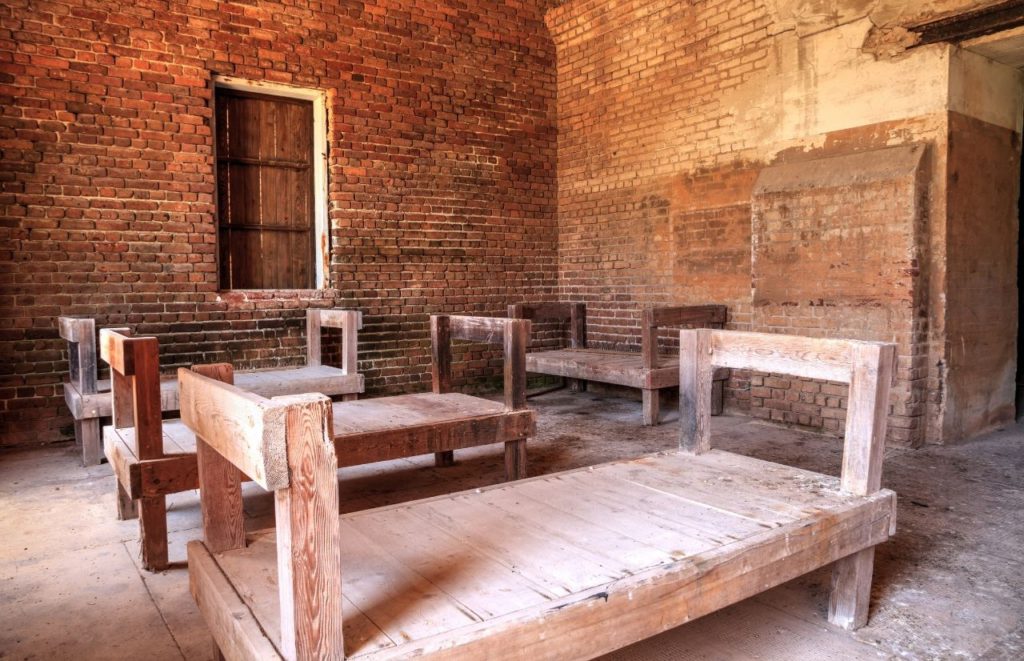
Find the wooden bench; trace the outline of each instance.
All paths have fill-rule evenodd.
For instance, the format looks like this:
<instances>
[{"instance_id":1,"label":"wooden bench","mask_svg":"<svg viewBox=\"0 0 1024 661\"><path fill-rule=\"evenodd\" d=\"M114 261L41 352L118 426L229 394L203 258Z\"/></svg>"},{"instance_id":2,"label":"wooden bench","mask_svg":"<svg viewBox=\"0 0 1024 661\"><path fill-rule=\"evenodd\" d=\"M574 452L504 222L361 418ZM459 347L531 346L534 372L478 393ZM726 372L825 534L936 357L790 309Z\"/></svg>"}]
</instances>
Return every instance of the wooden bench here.
<instances>
[{"instance_id":1,"label":"wooden bench","mask_svg":"<svg viewBox=\"0 0 1024 661\"><path fill-rule=\"evenodd\" d=\"M312 310L307 310L307 361L305 366L240 372L235 376L241 387L268 395L308 392L319 392L331 396L356 396L364 391L364 379L357 371L358 330L362 327L361 312L346 310ZM76 444L81 446L84 466L97 465L103 457L100 434L100 420L112 414L111 381L98 379L95 322L90 318L58 317L59 333L67 342L70 365L70 378L64 385L65 400L74 419ZM341 368L323 365L321 359L321 327L339 328L343 332ZM173 377L161 381L160 404L162 411L176 411L178 407L177 381Z\"/></svg>"},{"instance_id":2,"label":"wooden bench","mask_svg":"<svg viewBox=\"0 0 1024 661\"><path fill-rule=\"evenodd\" d=\"M504 442L506 475L509 480L526 476L526 441L535 431L535 414L525 406L525 351L530 329L530 321L453 316L432 316L433 392L334 403L331 436L338 449L338 465L344 467L432 453L438 465L451 465L455 449ZM160 570L168 567L165 495L199 488L195 437L180 419L161 421L157 339L150 337L129 337L109 328L100 331L102 358L110 364L113 381L113 425L103 428L104 450L117 478L119 518L139 517L142 563L147 569ZM505 362L503 403L451 391L452 339L502 344ZM265 393L249 390L227 364L195 367L209 377L231 383L256 398ZM217 415L216 411L189 410L190 403L182 401L182 416Z\"/></svg>"},{"instance_id":3,"label":"wooden bench","mask_svg":"<svg viewBox=\"0 0 1024 661\"><path fill-rule=\"evenodd\" d=\"M185 422L199 438L204 539L188 545L190 589L222 655L229 659L554 659L591 658L677 626L834 562L829 620L850 629L866 623L875 546L895 533L895 494L879 488L894 345L707 330L681 331L681 450L338 516L337 457L331 449L331 403L317 395L262 400L187 370L180 371L183 406ZM714 366L788 373L851 384L841 479L710 449L710 404ZM277 528L245 534L238 469L275 494Z\"/></svg>"},{"instance_id":4,"label":"wooden bench","mask_svg":"<svg viewBox=\"0 0 1024 661\"><path fill-rule=\"evenodd\" d=\"M660 404L659 389L678 386L679 368L678 355L660 352L658 348L658 328L688 325L720 325L726 321L726 307L715 305L647 308L641 312L641 353L588 349L586 338L586 308L584 303L510 304L508 317L531 319L535 321L569 320L570 344L566 349L527 352L527 371L568 378L574 390L584 390L586 380L641 389L642 399L643 425L658 425ZM724 369L716 371L712 412L717 415L722 411L723 383L730 373Z\"/></svg>"}]
</instances>

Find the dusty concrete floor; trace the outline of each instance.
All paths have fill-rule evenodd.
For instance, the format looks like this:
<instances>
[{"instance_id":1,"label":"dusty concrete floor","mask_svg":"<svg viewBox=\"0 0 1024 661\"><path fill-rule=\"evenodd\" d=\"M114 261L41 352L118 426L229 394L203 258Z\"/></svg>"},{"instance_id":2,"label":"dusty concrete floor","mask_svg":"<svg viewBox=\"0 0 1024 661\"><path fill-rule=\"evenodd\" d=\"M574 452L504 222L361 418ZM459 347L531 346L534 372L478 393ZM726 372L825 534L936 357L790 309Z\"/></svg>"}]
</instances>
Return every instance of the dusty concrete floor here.
<instances>
[{"instance_id":1,"label":"dusty concrete floor","mask_svg":"<svg viewBox=\"0 0 1024 661\"><path fill-rule=\"evenodd\" d=\"M899 494L899 534L878 551L870 625L852 634L831 627L826 620L828 573L821 570L720 612L610 655L609 659L814 659L819 658L1024 659L1024 502L1024 426L1017 426L961 446L889 452L883 482ZM208 659L211 641L187 591L184 542L198 536L200 516L195 492L170 497L171 558L181 564L164 573L152 574L139 570L135 522L115 521L112 479L109 466L82 469L72 447L0 453L0 659ZM658 428L640 428L639 402L559 391L530 400L540 414L539 435L529 448L530 471L539 474L672 448L676 441L675 412L666 406L664 423ZM501 479L501 449L492 447L460 452L457 466L436 470L427 457L341 471L339 480L343 509L353 510L493 483ZM714 443L718 447L837 475L839 471L839 441L769 426L745 418L724 417L713 421ZM252 528L266 527L272 521L272 500L253 486L247 487L246 508Z\"/></svg>"}]
</instances>

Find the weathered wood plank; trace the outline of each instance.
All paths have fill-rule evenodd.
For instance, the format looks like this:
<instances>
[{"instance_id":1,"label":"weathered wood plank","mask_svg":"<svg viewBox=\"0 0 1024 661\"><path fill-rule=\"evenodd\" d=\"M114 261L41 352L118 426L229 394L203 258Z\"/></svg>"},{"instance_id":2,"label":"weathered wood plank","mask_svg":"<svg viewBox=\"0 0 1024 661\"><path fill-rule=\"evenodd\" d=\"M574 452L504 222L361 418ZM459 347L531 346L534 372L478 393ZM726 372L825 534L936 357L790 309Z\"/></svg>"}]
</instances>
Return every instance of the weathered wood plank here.
<instances>
[{"instance_id":1,"label":"weathered wood plank","mask_svg":"<svg viewBox=\"0 0 1024 661\"><path fill-rule=\"evenodd\" d=\"M214 553L245 547L244 517L241 486L241 475L238 469L200 438L195 438L196 452L193 463L197 482L200 489L200 500L203 525L203 538L207 549ZM228 384L233 384L233 370L230 364L194 365L193 371L212 379Z\"/></svg>"},{"instance_id":2,"label":"weathered wood plank","mask_svg":"<svg viewBox=\"0 0 1024 661\"><path fill-rule=\"evenodd\" d=\"M226 658L231 660L268 659L282 659L274 643L264 634L260 624L239 597L232 585L231 581L222 571L214 557L201 541L193 541L187 545L190 590L217 645Z\"/></svg>"},{"instance_id":3,"label":"weathered wood plank","mask_svg":"<svg viewBox=\"0 0 1024 661\"><path fill-rule=\"evenodd\" d=\"M710 422L712 387L712 369L708 354L711 349L709 336L704 331L680 331L679 393L680 427L680 448L685 451L700 454L710 449Z\"/></svg>"},{"instance_id":4,"label":"weathered wood plank","mask_svg":"<svg viewBox=\"0 0 1024 661\"><path fill-rule=\"evenodd\" d=\"M725 323L727 316L727 307L722 305L700 305L696 306L662 306L645 309L642 318L644 326L660 327L705 324L718 324Z\"/></svg>"},{"instance_id":5,"label":"weathered wood plank","mask_svg":"<svg viewBox=\"0 0 1024 661\"><path fill-rule=\"evenodd\" d=\"M393 659L414 656L427 658L476 659L483 655L490 659L586 659L605 653L686 622L801 575L863 545L880 543L887 537L889 503L878 500L866 506L856 506L819 520L797 522L777 531L766 531L740 544L719 547L685 559L568 595L550 604L541 612L529 609L393 648L360 657L367 659Z\"/></svg>"},{"instance_id":6,"label":"weathered wood plank","mask_svg":"<svg viewBox=\"0 0 1024 661\"><path fill-rule=\"evenodd\" d=\"M737 369L754 369L765 372L780 373L812 379L819 379L849 383L852 374L853 360L852 348L859 343L855 341L805 337L774 334L731 331L711 333L713 365Z\"/></svg>"},{"instance_id":7,"label":"weathered wood plank","mask_svg":"<svg viewBox=\"0 0 1024 661\"><path fill-rule=\"evenodd\" d=\"M217 561L226 575L230 575L233 587L271 641L281 641L280 616L280 605L277 566L277 549L274 529L254 532L248 536L248 544L245 549L218 555ZM346 653L351 655L393 646L394 642L359 610L345 594L347 590L343 589L342 606L343 635ZM348 560L353 555L345 546L345 540L342 536L342 556ZM349 561L342 567L346 574L352 573L356 567ZM347 582L347 577L343 575L343 584Z\"/></svg>"},{"instance_id":8,"label":"weathered wood plank","mask_svg":"<svg viewBox=\"0 0 1024 661\"><path fill-rule=\"evenodd\" d=\"M277 400L269 400L182 368L178 372L181 395L181 415L186 425L225 458L265 489L274 490L288 485L288 472L284 435L286 407Z\"/></svg>"},{"instance_id":9,"label":"weathered wood plank","mask_svg":"<svg viewBox=\"0 0 1024 661\"><path fill-rule=\"evenodd\" d=\"M321 310L307 309L306 320L306 365L311 367L320 366L322 358L321 339L321 323L322 325Z\"/></svg>"},{"instance_id":10,"label":"weathered wood plank","mask_svg":"<svg viewBox=\"0 0 1024 661\"><path fill-rule=\"evenodd\" d=\"M337 463L331 438L331 400L322 394L278 398L286 413L283 435L287 440L287 465L290 481L275 491L275 514L277 525L277 554L278 584L281 606L281 653L287 659L311 659L344 658L341 588L340 529L338 523Z\"/></svg>"}]
</instances>

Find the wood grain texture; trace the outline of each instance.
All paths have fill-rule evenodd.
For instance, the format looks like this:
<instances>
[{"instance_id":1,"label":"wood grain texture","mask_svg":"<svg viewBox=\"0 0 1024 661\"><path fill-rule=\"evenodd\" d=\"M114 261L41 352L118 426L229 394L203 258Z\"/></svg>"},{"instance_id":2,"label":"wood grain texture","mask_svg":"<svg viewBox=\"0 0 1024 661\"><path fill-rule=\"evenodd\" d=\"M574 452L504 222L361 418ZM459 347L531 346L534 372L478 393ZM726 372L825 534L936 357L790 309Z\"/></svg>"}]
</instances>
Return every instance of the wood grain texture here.
<instances>
[{"instance_id":1,"label":"wood grain texture","mask_svg":"<svg viewBox=\"0 0 1024 661\"><path fill-rule=\"evenodd\" d=\"M331 401L326 396L306 395L278 399L286 408L287 460L291 481L287 488L278 489L275 493L278 581L281 604L281 653L287 659L344 659L341 586L340 533L338 518L337 464L332 439Z\"/></svg>"},{"instance_id":2,"label":"wood grain texture","mask_svg":"<svg viewBox=\"0 0 1024 661\"><path fill-rule=\"evenodd\" d=\"M850 383L853 362L852 349L858 342L854 341L793 336L777 334L731 331L714 333L711 338L715 366L737 369L754 369L765 372L779 373L806 378Z\"/></svg>"},{"instance_id":3,"label":"wood grain texture","mask_svg":"<svg viewBox=\"0 0 1024 661\"><path fill-rule=\"evenodd\" d=\"M889 395L895 361L895 345L859 344L851 349L854 363L848 398L844 443L842 474L843 487L853 493L864 495L880 489L883 455L889 409Z\"/></svg>"},{"instance_id":4,"label":"wood grain texture","mask_svg":"<svg viewBox=\"0 0 1024 661\"><path fill-rule=\"evenodd\" d=\"M166 504L164 495L139 499L138 504L140 531L141 563L145 569L152 571L164 571L168 566L168 549Z\"/></svg>"},{"instance_id":5,"label":"wood grain texture","mask_svg":"<svg viewBox=\"0 0 1024 661\"><path fill-rule=\"evenodd\" d=\"M895 496L886 490L862 497L841 491L838 479L725 452L713 451L700 455L669 453L586 468L341 515L342 608L355 617L363 613L382 630L365 629L348 643L348 658L538 659L591 658L691 620L887 539ZM216 557L232 594L243 594L250 611L235 616L238 620L257 619L262 631L278 632L285 623L268 604L278 586L265 578L280 559L272 538L256 534L249 548Z\"/></svg>"},{"instance_id":6,"label":"wood grain texture","mask_svg":"<svg viewBox=\"0 0 1024 661\"><path fill-rule=\"evenodd\" d=\"M543 302L541 303L521 303L509 305L507 315L511 318L528 319L537 321L556 320L567 320L571 318L574 305L585 305L563 302Z\"/></svg>"},{"instance_id":7,"label":"wood grain texture","mask_svg":"<svg viewBox=\"0 0 1024 661\"><path fill-rule=\"evenodd\" d=\"M101 358L114 370L126 376L134 376L135 368L133 363L134 353L130 349L133 340L142 339L131 337L117 329L101 329L99 333L99 345Z\"/></svg>"},{"instance_id":8,"label":"wood grain texture","mask_svg":"<svg viewBox=\"0 0 1024 661\"><path fill-rule=\"evenodd\" d=\"M869 611L874 559L874 547L869 547L837 560L833 566L828 618L832 624L848 630L859 628L867 623Z\"/></svg>"},{"instance_id":9,"label":"wood grain texture","mask_svg":"<svg viewBox=\"0 0 1024 661\"><path fill-rule=\"evenodd\" d=\"M524 440L509 441L505 443L504 454L504 460L505 478L507 481L518 480L527 477L526 440Z\"/></svg>"},{"instance_id":10,"label":"wood grain texture","mask_svg":"<svg viewBox=\"0 0 1024 661\"><path fill-rule=\"evenodd\" d=\"M321 311L314 309L307 309L306 314L306 362L307 366L317 366L321 365L322 356L321 341Z\"/></svg>"},{"instance_id":11,"label":"wood grain texture","mask_svg":"<svg viewBox=\"0 0 1024 661\"><path fill-rule=\"evenodd\" d=\"M584 349L587 345L586 318L586 307L584 303L570 303L570 348L577 349Z\"/></svg>"},{"instance_id":12,"label":"wood grain texture","mask_svg":"<svg viewBox=\"0 0 1024 661\"><path fill-rule=\"evenodd\" d=\"M452 361L450 317L441 315L431 315L431 336L432 358L431 368L432 382L432 392L439 394L451 392L451 379Z\"/></svg>"},{"instance_id":13,"label":"wood grain texture","mask_svg":"<svg viewBox=\"0 0 1024 661\"><path fill-rule=\"evenodd\" d=\"M722 305L700 305L698 306L662 306L645 309L642 319L644 326L663 327L672 326L718 324L725 323L727 316L727 307Z\"/></svg>"},{"instance_id":14,"label":"wood grain texture","mask_svg":"<svg viewBox=\"0 0 1024 661\"><path fill-rule=\"evenodd\" d=\"M448 315L450 330L450 338L455 339L493 344L502 344L504 340L504 331L510 321L509 319L487 317L456 315Z\"/></svg>"},{"instance_id":15,"label":"wood grain texture","mask_svg":"<svg viewBox=\"0 0 1024 661\"><path fill-rule=\"evenodd\" d=\"M654 389L642 389L642 417L644 426L654 426L658 424L660 411L660 400L659 391Z\"/></svg>"},{"instance_id":16,"label":"wood grain texture","mask_svg":"<svg viewBox=\"0 0 1024 661\"><path fill-rule=\"evenodd\" d=\"M680 439L680 447L683 451L700 454L710 450L710 423L713 371L711 360L711 342L710 331L700 330L681 330L680 336L679 381Z\"/></svg>"},{"instance_id":17,"label":"wood grain texture","mask_svg":"<svg viewBox=\"0 0 1024 661\"><path fill-rule=\"evenodd\" d=\"M217 645L226 658L232 661L269 660L281 658L274 642L265 635L256 619L234 590L229 580L223 573L214 557L201 541L192 541L187 545L189 581L190 591Z\"/></svg>"},{"instance_id":18,"label":"wood grain texture","mask_svg":"<svg viewBox=\"0 0 1024 661\"><path fill-rule=\"evenodd\" d=\"M350 466L424 454L448 452L459 449L528 438L536 432L536 417L531 409L508 411L500 404L480 398L454 393L440 395L422 393L411 395L400 395L334 404L334 438L340 466Z\"/></svg>"},{"instance_id":19,"label":"wood grain texture","mask_svg":"<svg viewBox=\"0 0 1024 661\"><path fill-rule=\"evenodd\" d=\"M126 355L131 355L135 374L131 376L131 391L132 413L137 455L141 459L155 459L163 456L162 417L160 399L159 351L156 338L147 337L125 339ZM119 409L116 400L119 393L115 390L115 410ZM116 370L112 364L111 369Z\"/></svg>"},{"instance_id":20,"label":"wood grain texture","mask_svg":"<svg viewBox=\"0 0 1024 661\"><path fill-rule=\"evenodd\" d=\"M75 420L74 427L75 429L76 441L81 445L83 465L88 466L99 465L103 455L99 419L92 418L90 419Z\"/></svg>"},{"instance_id":21,"label":"wood grain texture","mask_svg":"<svg viewBox=\"0 0 1024 661\"><path fill-rule=\"evenodd\" d=\"M244 518L240 471L201 438L197 436L195 462L203 524L203 538L208 549L214 553L245 547ZM231 364L194 365L192 370L206 377L228 384L233 384L233 369Z\"/></svg>"},{"instance_id":22,"label":"wood grain texture","mask_svg":"<svg viewBox=\"0 0 1024 661\"><path fill-rule=\"evenodd\" d=\"M526 351L530 336L531 324L530 320L506 320L503 336L504 370L504 397L505 407L509 410L518 410L526 408Z\"/></svg>"},{"instance_id":23,"label":"wood grain texture","mask_svg":"<svg viewBox=\"0 0 1024 661\"><path fill-rule=\"evenodd\" d=\"M284 437L285 407L274 400L269 400L182 368L178 372L182 420L194 433L264 489L275 490L288 485L288 471Z\"/></svg>"}]
</instances>

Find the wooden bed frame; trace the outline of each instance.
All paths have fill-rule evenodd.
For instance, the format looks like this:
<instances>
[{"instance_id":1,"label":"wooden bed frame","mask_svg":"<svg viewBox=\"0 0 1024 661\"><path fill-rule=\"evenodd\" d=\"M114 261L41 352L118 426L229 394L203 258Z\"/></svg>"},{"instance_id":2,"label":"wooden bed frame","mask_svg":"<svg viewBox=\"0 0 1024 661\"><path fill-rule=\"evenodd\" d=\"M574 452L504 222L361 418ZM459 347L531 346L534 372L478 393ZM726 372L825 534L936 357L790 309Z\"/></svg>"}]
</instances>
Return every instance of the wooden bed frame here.
<instances>
[{"instance_id":1,"label":"wooden bed frame","mask_svg":"<svg viewBox=\"0 0 1024 661\"><path fill-rule=\"evenodd\" d=\"M438 465L451 465L455 449L504 442L506 475L509 480L526 476L526 441L535 431L535 416L525 405L525 349L529 335L530 321L435 315L431 320L433 343L433 392L334 403L331 439L338 449L338 464L343 467L432 453ZM161 420L157 338L126 336L111 328L100 333L102 358L110 364L113 381L113 425L103 428L104 450L117 480L119 519L139 517L142 564L149 570L164 570L168 565L165 495L200 487L196 437L181 420ZM451 392L451 339L503 344L505 361L504 403ZM240 383L245 373L234 374L228 363L194 367L198 372L260 396ZM188 409L193 404L182 399L181 415L202 416L204 412Z\"/></svg>"},{"instance_id":2,"label":"wooden bed frame","mask_svg":"<svg viewBox=\"0 0 1024 661\"><path fill-rule=\"evenodd\" d=\"M879 487L894 354L894 345L709 330L681 331L681 450L338 516L337 461L330 435L332 411L328 399L313 394L266 400L187 370L179 370L186 423L198 436L204 540L188 544L190 589L214 637L218 655L231 659L392 659L418 657L453 659L587 659L657 634L834 562L829 620L845 628L860 627L867 620L874 547L895 533L895 494ZM715 366L777 372L850 383L841 479L710 449L710 401ZM248 534L243 530L239 469L275 494L277 528Z\"/></svg>"},{"instance_id":3,"label":"wooden bed frame","mask_svg":"<svg viewBox=\"0 0 1024 661\"><path fill-rule=\"evenodd\" d=\"M309 309L306 316L307 338L307 358L305 366L238 372L237 377L240 386L269 396L274 395L314 391L333 396L355 397L364 391L364 379L357 371L358 331L362 328L361 312L341 309ZM76 444L82 447L83 464L87 466L99 464L103 457L100 430L101 418L112 416L111 381L98 379L95 320L91 318L58 317L59 335L67 341L71 377L64 384L65 400L74 419ZM321 327L340 328L343 334L341 367L324 366L321 361ZM161 382L160 403L162 411L176 411L178 407L177 380L169 377ZM117 329L124 334L130 334L129 329Z\"/></svg>"},{"instance_id":4,"label":"wooden bed frame","mask_svg":"<svg viewBox=\"0 0 1024 661\"><path fill-rule=\"evenodd\" d=\"M509 305L508 317L531 319L535 321L556 320L569 322L570 342L568 349L536 351L527 353L527 371L567 378L572 389L577 391L584 390L587 380L642 389L643 425L658 425L660 408L659 389L678 386L678 356L659 352L657 344L659 328L689 325L720 325L726 321L727 307L716 305L644 308L641 315L641 352L599 350L587 348L586 331L586 307L584 303L551 302L534 304L524 303ZM721 414L723 386L729 370L716 371L714 384L713 415Z\"/></svg>"}]
</instances>

